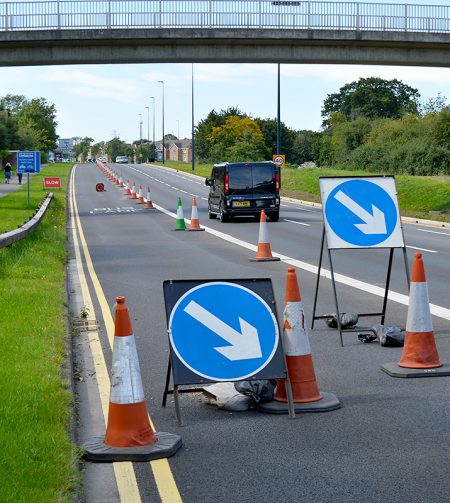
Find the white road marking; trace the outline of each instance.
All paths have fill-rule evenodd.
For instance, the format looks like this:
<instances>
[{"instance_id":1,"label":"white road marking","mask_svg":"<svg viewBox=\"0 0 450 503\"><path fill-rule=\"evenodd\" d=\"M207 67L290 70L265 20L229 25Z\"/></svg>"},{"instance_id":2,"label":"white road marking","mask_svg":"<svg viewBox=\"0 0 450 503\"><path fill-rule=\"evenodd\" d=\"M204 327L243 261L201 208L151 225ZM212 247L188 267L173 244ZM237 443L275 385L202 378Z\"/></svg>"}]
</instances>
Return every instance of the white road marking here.
<instances>
[{"instance_id":1,"label":"white road marking","mask_svg":"<svg viewBox=\"0 0 450 503\"><path fill-rule=\"evenodd\" d=\"M437 251L428 249L422 248L411 246L406 245L406 248L408 248L425 252L434 253L438 253Z\"/></svg>"},{"instance_id":2,"label":"white road marking","mask_svg":"<svg viewBox=\"0 0 450 503\"><path fill-rule=\"evenodd\" d=\"M450 237L450 233L443 232L439 231L428 230L422 229L417 229L417 231L429 233L444 235Z\"/></svg>"},{"instance_id":3,"label":"white road marking","mask_svg":"<svg viewBox=\"0 0 450 503\"><path fill-rule=\"evenodd\" d=\"M300 225L307 226L311 226L310 224L299 222L288 219L286 219L284 218L283 220L288 222Z\"/></svg>"}]
</instances>

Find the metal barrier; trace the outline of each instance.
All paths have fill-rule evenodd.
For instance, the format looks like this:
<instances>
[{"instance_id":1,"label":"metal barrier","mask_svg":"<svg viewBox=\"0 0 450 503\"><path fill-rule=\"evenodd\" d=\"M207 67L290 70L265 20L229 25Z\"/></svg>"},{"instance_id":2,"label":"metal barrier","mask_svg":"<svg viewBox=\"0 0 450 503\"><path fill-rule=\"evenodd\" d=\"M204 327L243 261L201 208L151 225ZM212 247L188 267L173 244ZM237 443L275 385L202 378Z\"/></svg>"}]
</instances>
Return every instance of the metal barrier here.
<instances>
[{"instance_id":1,"label":"metal barrier","mask_svg":"<svg viewBox=\"0 0 450 503\"><path fill-rule=\"evenodd\" d=\"M76 1L11 2L0 2L0 31L64 30L73 29L196 28L293 29L338 30L450 33L450 6L374 3L265 0L107 0L100 1L80 0Z\"/></svg>"}]
</instances>

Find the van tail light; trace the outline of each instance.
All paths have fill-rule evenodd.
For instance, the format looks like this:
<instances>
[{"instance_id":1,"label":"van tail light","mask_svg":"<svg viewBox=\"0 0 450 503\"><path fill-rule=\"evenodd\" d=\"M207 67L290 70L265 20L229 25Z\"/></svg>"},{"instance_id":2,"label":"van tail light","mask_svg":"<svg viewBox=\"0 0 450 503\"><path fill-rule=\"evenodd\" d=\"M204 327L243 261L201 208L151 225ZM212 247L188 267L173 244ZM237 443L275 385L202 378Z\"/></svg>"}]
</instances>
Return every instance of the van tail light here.
<instances>
[{"instance_id":1,"label":"van tail light","mask_svg":"<svg viewBox=\"0 0 450 503\"><path fill-rule=\"evenodd\" d=\"M227 193L229 192L229 175L227 174L225 174L224 179L224 192Z\"/></svg>"},{"instance_id":2,"label":"van tail light","mask_svg":"<svg viewBox=\"0 0 450 503\"><path fill-rule=\"evenodd\" d=\"M277 193L278 193L280 188L279 179L279 173L275 173L275 188Z\"/></svg>"}]
</instances>

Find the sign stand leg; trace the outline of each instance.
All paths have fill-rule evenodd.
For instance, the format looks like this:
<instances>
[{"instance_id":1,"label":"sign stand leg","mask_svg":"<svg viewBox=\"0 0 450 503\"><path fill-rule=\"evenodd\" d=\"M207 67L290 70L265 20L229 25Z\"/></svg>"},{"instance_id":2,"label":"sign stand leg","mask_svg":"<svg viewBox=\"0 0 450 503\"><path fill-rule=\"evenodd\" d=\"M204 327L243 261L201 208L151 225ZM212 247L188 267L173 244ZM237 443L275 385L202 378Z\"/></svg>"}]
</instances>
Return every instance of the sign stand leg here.
<instances>
[{"instance_id":1,"label":"sign stand leg","mask_svg":"<svg viewBox=\"0 0 450 503\"><path fill-rule=\"evenodd\" d=\"M333 265L332 262L331 251L332 250L328 249L328 253L330 265L330 268L332 283L333 292L335 301L336 313L337 322L340 338L340 342L342 348L343 346L343 339L341 322L339 309L338 305L338 301L335 281Z\"/></svg>"},{"instance_id":2,"label":"sign stand leg","mask_svg":"<svg viewBox=\"0 0 450 503\"><path fill-rule=\"evenodd\" d=\"M403 254L405 266L405 269L407 281L408 294L410 290L410 279L408 263L406 248L406 246L404 246L403 249Z\"/></svg>"},{"instance_id":3,"label":"sign stand leg","mask_svg":"<svg viewBox=\"0 0 450 503\"><path fill-rule=\"evenodd\" d=\"M162 407L166 407L167 396L169 391L170 378L171 372L171 364L170 357L169 357L167 369L166 379L165 386L163 394Z\"/></svg>"},{"instance_id":4,"label":"sign stand leg","mask_svg":"<svg viewBox=\"0 0 450 503\"><path fill-rule=\"evenodd\" d=\"M173 391L175 408L175 409L179 427L183 426L183 423L181 415L181 411L179 401L178 386L174 385Z\"/></svg>"},{"instance_id":5,"label":"sign stand leg","mask_svg":"<svg viewBox=\"0 0 450 503\"><path fill-rule=\"evenodd\" d=\"M27 187L28 203L28 207L30 204L30 174L31 173L27 172Z\"/></svg>"},{"instance_id":6,"label":"sign stand leg","mask_svg":"<svg viewBox=\"0 0 450 503\"><path fill-rule=\"evenodd\" d=\"M383 301L382 313L381 318L381 322L382 326L384 324L386 309L388 297L388 293L389 289L393 258L394 248L390 248L389 260L388 265L388 269L386 278L385 289L385 293Z\"/></svg>"},{"instance_id":7,"label":"sign stand leg","mask_svg":"<svg viewBox=\"0 0 450 503\"><path fill-rule=\"evenodd\" d=\"M314 325L316 317L315 318L317 302L320 277L321 267L322 263L323 253L325 234L325 227L323 227L323 231L322 235L320 253L318 268L317 274L317 278L315 292L313 309L311 326L311 330L314 329Z\"/></svg>"}]
</instances>

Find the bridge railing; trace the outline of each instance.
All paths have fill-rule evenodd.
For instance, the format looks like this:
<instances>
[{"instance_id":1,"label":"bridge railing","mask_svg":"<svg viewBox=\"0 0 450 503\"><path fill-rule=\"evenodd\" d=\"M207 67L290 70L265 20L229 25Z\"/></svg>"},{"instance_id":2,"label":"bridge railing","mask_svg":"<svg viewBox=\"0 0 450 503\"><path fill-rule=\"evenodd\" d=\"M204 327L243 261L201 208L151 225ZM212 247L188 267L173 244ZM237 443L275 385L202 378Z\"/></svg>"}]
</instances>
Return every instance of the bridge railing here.
<instances>
[{"instance_id":1,"label":"bridge railing","mask_svg":"<svg viewBox=\"0 0 450 503\"><path fill-rule=\"evenodd\" d=\"M0 2L0 31L58 30L79 29L168 28L218 28L271 29L314 29L421 32L450 32L450 6L374 3L265 0L106 0L100 1L80 0L76 1L9 2Z\"/></svg>"}]
</instances>

